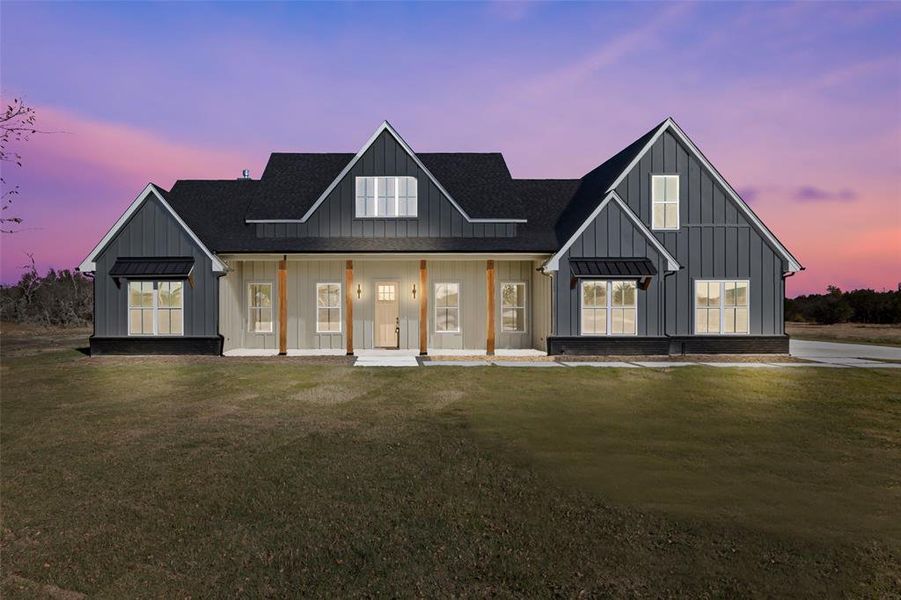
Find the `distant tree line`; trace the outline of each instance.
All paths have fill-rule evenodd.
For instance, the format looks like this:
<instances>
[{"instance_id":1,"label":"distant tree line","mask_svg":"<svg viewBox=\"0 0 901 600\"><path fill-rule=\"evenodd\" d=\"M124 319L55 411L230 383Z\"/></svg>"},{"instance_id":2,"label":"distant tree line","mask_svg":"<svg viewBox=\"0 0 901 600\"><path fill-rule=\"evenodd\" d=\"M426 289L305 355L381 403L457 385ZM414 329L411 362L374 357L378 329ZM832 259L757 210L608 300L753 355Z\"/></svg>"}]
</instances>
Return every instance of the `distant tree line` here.
<instances>
[{"instance_id":1,"label":"distant tree line","mask_svg":"<svg viewBox=\"0 0 901 600\"><path fill-rule=\"evenodd\" d=\"M60 326L73 326L86 325L92 323L93 301L93 283L91 279L78 272L67 270L58 271L51 269L42 277L38 274L33 259L16 285L0 285L0 319L13 322Z\"/></svg>"},{"instance_id":2,"label":"distant tree line","mask_svg":"<svg viewBox=\"0 0 901 600\"><path fill-rule=\"evenodd\" d=\"M878 292L871 289L861 289L845 292L835 286L828 286L825 294L802 295L785 301L785 318L789 321L829 324L849 322L872 324L901 324L901 283L896 290Z\"/></svg>"}]
</instances>

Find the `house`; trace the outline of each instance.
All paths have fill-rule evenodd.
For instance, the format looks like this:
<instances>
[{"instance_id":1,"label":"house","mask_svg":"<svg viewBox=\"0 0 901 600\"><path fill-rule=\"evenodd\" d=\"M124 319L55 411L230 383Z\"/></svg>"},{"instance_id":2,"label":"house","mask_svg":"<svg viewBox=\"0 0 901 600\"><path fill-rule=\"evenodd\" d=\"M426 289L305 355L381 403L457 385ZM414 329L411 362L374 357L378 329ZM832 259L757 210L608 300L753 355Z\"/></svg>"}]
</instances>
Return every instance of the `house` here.
<instances>
[{"instance_id":1,"label":"house","mask_svg":"<svg viewBox=\"0 0 901 600\"><path fill-rule=\"evenodd\" d=\"M804 268L729 185L673 120L667 119L579 180L513 179L500 153L416 153L386 121L356 154L272 153L261 179L179 180L170 191L149 183L79 267L95 276L95 316L91 353L350 354L364 349L393 348L422 354L485 353L515 349L536 349L554 354L784 353L789 348L783 318L784 278Z\"/></svg>"}]
</instances>

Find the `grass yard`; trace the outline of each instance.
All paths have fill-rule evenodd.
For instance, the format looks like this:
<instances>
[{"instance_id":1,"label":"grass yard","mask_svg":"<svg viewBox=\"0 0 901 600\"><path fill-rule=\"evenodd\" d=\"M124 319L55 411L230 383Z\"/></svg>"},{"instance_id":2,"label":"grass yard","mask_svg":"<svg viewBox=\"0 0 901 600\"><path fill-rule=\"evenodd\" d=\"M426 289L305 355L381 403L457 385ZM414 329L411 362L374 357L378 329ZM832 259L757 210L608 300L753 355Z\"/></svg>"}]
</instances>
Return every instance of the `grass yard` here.
<instances>
[{"instance_id":1,"label":"grass yard","mask_svg":"<svg viewBox=\"0 0 901 600\"><path fill-rule=\"evenodd\" d=\"M86 344L82 334L44 333L39 341L26 330L5 327L1 338L0 461L2 508L2 597L9 598L276 596L534 596L721 597L754 596L884 597L901 595L901 374L892 369L714 369L473 368L365 369L293 359L89 358L74 348Z\"/></svg>"},{"instance_id":2,"label":"grass yard","mask_svg":"<svg viewBox=\"0 0 901 600\"><path fill-rule=\"evenodd\" d=\"M786 322L786 333L795 338L800 339L833 342L856 343L901 346L901 325L885 325L846 323L830 325L821 325L810 323L798 323Z\"/></svg>"}]
</instances>

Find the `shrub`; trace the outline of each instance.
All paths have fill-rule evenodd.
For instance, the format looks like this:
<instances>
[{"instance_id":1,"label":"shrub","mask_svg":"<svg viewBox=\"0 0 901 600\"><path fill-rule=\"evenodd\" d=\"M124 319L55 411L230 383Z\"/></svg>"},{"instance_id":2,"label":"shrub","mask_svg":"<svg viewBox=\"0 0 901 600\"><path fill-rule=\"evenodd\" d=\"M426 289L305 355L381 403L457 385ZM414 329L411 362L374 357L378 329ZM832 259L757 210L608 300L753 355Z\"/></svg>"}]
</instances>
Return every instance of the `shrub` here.
<instances>
[{"instance_id":1,"label":"shrub","mask_svg":"<svg viewBox=\"0 0 901 600\"><path fill-rule=\"evenodd\" d=\"M845 292L834 286L828 286L826 294L815 294L799 296L793 299L785 299L785 318L789 321L805 321L829 324L853 321L851 322L874 324L901 324L901 284L896 290L878 292L871 289L863 289Z\"/></svg>"},{"instance_id":2,"label":"shrub","mask_svg":"<svg viewBox=\"0 0 901 600\"><path fill-rule=\"evenodd\" d=\"M0 286L0 319L20 323L33 323L45 325L68 326L86 325L92 321L93 303L93 281L80 273L67 270L58 271L51 269L42 278L37 272L33 263L16 285Z\"/></svg>"}]
</instances>

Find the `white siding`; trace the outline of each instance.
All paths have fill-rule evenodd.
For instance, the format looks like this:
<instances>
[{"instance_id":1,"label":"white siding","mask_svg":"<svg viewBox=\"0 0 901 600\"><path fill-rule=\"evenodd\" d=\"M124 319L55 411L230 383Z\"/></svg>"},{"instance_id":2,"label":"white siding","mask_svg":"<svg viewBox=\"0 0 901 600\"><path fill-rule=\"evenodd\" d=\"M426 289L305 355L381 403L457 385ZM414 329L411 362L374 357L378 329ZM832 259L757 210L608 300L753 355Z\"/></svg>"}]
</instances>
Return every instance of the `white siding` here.
<instances>
[{"instance_id":1,"label":"white siding","mask_svg":"<svg viewBox=\"0 0 901 600\"><path fill-rule=\"evenodd\" d=\"M551 335L551 319L552 311L551 306L552 280L550 276L545 275L537 270L543 262L537 260L532 266L532 290L530 296L532 300L532 325L531 336L532 348L547 352L547 337Z\"/></svg>"},{"instance_id":2,"label":"white siding","mask_svg":"<svg viewBox=\"0 0 901 600\"><path fill-rule=\"evenodd\" d=\"M484 351L487 343L487 285L485 260L428 260L428 347L434 349L462 349ZM346 261L342 259L321 260L293 259L289 256L287 266L288 349L337 350L346 348L346 332L343 296L347 293L344 278ZM270 260L230 261L231 270L220 280L220 327L226 351L239 348L278 350L278 260ZM496 310L495 319L497 348L536 348L544 350L550 322L550 284L548 278L536 272L538 264L530 261L495 261L496 277ZM355 349L373 349L374 288L378 281L397 281L398 285L400 349L415 349L419 347L419 260L355 259L352 285L354 341ZM250 281L272 281L274 329L270 335L247 332L246 289ZM338 334L316 334L316 283L339 282L342 286L342 331ZM456 282L460 284L460 333L436 333L434 329L434 286L435 282ZM501 285L505 280L526 282L526 331L522 333L501 332ZM413 299L412 290L414 283L417 287L417 297ZM355 292L359 283L361 291L360 299Z\"/></svg>"}]
</instances>

